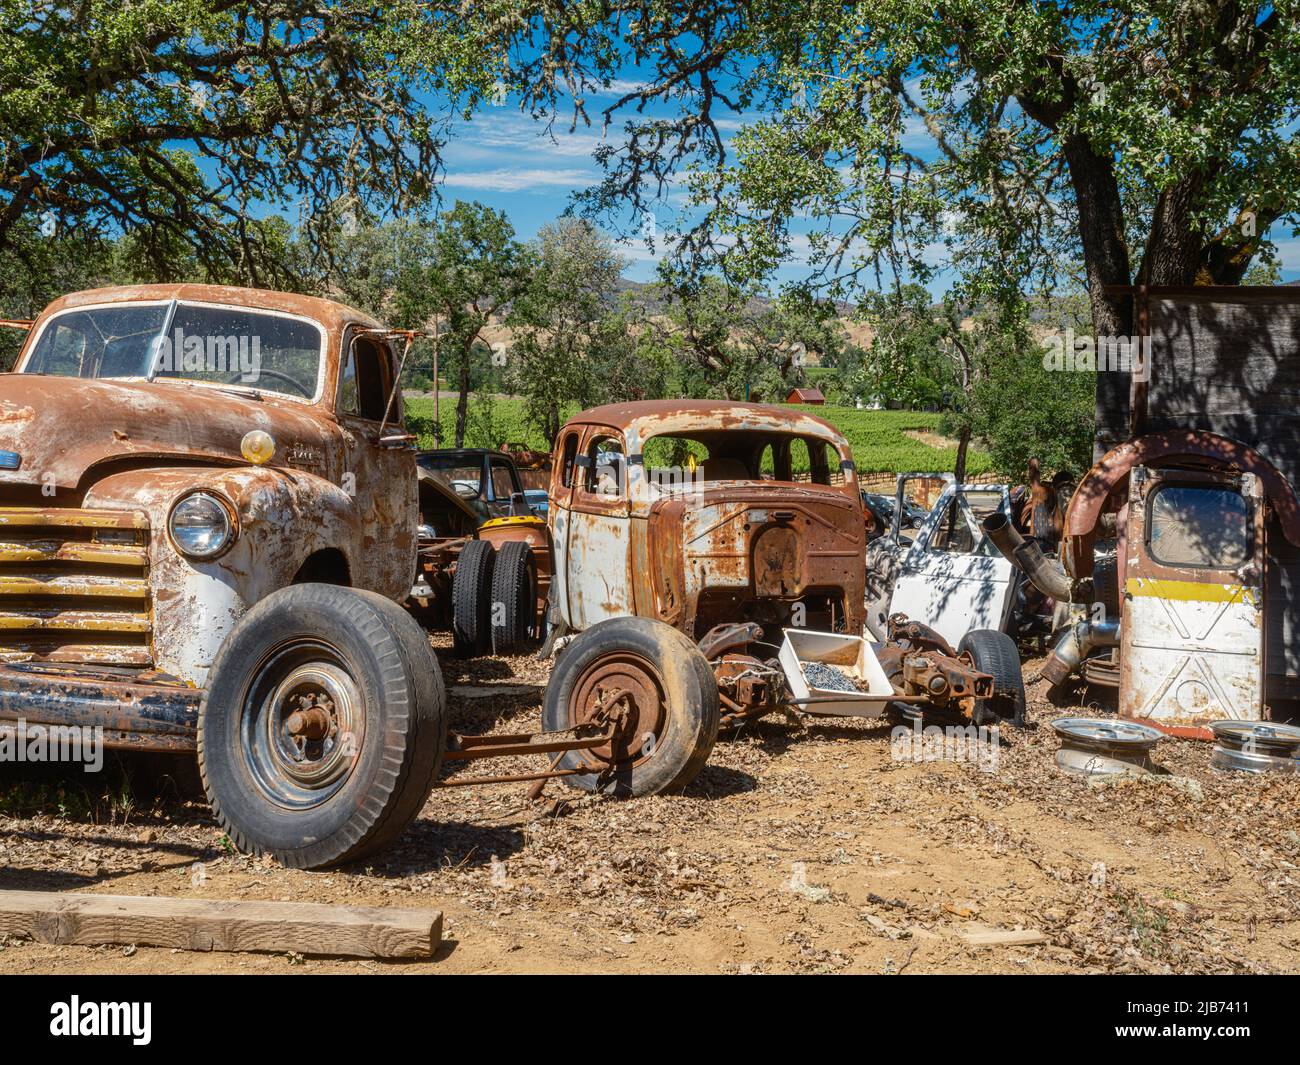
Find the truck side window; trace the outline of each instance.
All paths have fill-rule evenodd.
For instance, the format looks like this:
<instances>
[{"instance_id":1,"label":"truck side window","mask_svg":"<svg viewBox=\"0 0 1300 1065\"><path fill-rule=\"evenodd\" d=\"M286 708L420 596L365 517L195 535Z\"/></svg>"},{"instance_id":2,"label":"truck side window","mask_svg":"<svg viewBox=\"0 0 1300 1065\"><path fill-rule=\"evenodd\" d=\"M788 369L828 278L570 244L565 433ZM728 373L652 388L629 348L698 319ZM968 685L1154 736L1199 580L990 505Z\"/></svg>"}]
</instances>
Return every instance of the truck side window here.
<instances>
[{"instance_id":1,"label":"truck side window","mask_svg":"<svg viewBox=\"0 0 1300 1065\"><path fill-rule=\"evenodd\" d=\"M572 432L566 438L564 442L562 464L562 485L566 488L572 488L574 483L574 470L579 436L579 432Z\"/></svg>"},{"instance_id":2,"label":"truck side window","mask_svg":"<svg viewBox=\"0 0 1300 1065\"><path fill-rule=\"evenodd\" d=\"M388 400L388 388L389 370L387 354L383 345L371 337L356 337L349 346L340 372L339 411L374 421L382 421ZM398 411L394 410L389 417L395 418Z\"/></svg>"},{"instance_id":3,"label":"truck side window","mask_svg":"<svg viewBox=\"0 0 1300 1065\"><path fill-rule=\"evenodd\" d=\"M954 497L945 509L943 516L936 528L930 545L933 550L956 554L970 554L975 548L973 536L965 518L959 501Z\"/></svg>"},{"instance_id":4,"label":"truck side window","mask_svg":"<svg viewBox=\"0 0 1300 1065\"><path fill-rule=\"evenodd\" d=\"M595 439L588 449L586 466L583 478L583 488L587 492L609 498L621 497L626 475L626 465L621 442L614 437L602 437Z\"/></svg>"}]
</instances>

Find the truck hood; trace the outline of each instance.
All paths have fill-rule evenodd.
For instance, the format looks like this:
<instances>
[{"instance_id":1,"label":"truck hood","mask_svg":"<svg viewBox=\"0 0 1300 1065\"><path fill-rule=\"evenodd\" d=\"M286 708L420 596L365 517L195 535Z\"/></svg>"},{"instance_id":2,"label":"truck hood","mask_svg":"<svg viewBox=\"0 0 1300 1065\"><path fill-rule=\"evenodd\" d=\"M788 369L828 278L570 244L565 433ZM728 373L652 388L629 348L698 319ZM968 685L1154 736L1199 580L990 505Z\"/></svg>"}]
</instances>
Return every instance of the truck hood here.
<instances>
[{"instance_id":1,"label":"truck hood","mask_svg":"<svg viewBox=\"0 0 1300 1065\"><path fill-rule=\"evenodd\" d=\"M244 434L257 427L270 433L278 444L273 462L316 467L332 450L324 446L334 422L316 407L281 398L244 396L217 388L178 381L140 382L9 373L0 375L0 449L18 455L17 460L0 454L0 467L17 462L18 469L0 468L0 484L38 485L53 482L59 488L76 488L88 470L100 463L133 457L244 464L239 448Z\"/></svg>"}]
</instances>

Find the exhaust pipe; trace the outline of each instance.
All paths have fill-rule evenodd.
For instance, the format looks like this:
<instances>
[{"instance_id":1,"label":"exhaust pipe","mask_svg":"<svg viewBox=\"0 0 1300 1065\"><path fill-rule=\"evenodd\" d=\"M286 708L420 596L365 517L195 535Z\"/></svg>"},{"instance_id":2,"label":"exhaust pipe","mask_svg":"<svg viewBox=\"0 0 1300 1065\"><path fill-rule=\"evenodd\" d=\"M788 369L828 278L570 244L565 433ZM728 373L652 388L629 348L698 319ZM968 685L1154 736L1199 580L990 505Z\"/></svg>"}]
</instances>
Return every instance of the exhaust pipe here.
<instances>
[{"instance_id":1,"label":"exhaust pipe","mask_svg":"<svg viewBox=\"0 0 1300 1065\"><path fill-rule=\"evenodd\" d=\"M1119 621L1099 621L1081 620L1068 627L1051 652L1040 671L1040 675L1048 680L1053 686L1061 684L1077 669L1093 650L1099 647L1113 647L1119 643Z\"/></svg>"},{"instance_id":2,"label":"exhaust pipe","mask_svg":"<svg viewBox=\"0 0 1300 1065\"><path fill-rule=\"evenodd\" d=\"M1072 584L1060 563L1047 558L1036 543L1024 540L1004 513L997 511L985 518L981 526L992 542L1005 557L1024 573L1033 585L1046 595L1060 602L1070 601Z\"/></svg>"}]
</instances>

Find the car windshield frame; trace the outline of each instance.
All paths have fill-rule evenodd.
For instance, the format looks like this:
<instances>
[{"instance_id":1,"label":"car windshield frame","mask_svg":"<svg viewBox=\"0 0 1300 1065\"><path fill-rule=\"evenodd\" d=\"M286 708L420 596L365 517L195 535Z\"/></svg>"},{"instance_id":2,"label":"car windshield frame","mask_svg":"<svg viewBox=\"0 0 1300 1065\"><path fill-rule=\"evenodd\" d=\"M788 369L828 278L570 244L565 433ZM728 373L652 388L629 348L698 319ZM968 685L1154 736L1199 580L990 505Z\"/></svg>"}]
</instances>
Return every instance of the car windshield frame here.
<instances>
[{"instance_id":1,"label":"car windshield frame","mask_svg":"<svg viewBox=\"0 0 1300 1065\"><path fill-rule=\"evenodd\" d=\"M455 453L430 456L428 452L417 455L417 464L429 474L451 487L457 482L467 483L468 478L451 476L452 473L474 471L476 490L475 496L462 498L484 499L486 495L486 485L488 478L484 476L484 463L481 456L467 455Z\"/></svg>"},{"instance_id":2,"label":"car windshield frame","mask_svg":"<svg viewBox=\"0 0 1300 1065\"><path fill-rule=\"evenodd\" d=\"M321 401L325 388L328 335L322 323L309 316L271 308L189 299L121 300L66 307L51 315L40 323L14 372L66 377L71 375L46 374L42 371L29 371L30 364L48 330L67 315L126 308L164 307L166 311L161 328L147 343L154 345L169 334L178 308L187 307L280 318L308 325L316 331L319 339L315 386L310 398L295 392L237 381L211 381L170 373L163 377L157 373L157 354L150 360L150 372L146 375L121 375L78 378L84 380L159 383L179 383L227 391L234 390L259 395L287 399L307 405L316 405Z\"/></svg>"},{"instance_id":3,"label":"car windshield frame","mask_svg":"<svg viewBox=\"0 0 1300 1065\"><path fill-rule=\"evenodd\" d=\"M733 457L714 453L723 451L719 443L733 444L743 435L755 449L753 456L760 467L755 477L746 466L746 477L718 477L709 479L709 483L731 481L736 483L789 485L842 490L851 484L857 492L861 490L848 446L830 436L807 431L805 427L768 427L719 429L714 423L703 427L651 431L640 437L640 464L645 471L675 468L655 464L647 457L651 444L660 441L679 440L689 448L693 444L707 452L705 458L698 461L700 468L713 457L733 460ZM788 481L778 480L762 468L766 450L783 444L789 450L797 443L802 443L807 457L811 459L812 445L819 444L826 448L828 482L812 481L812 468ZM657 491L670 492L683 487L680 482L657 483ZM645 477L654 480L648 472ZM744 464L744 459L734 459Z\"/></svg>"}]
</instances>

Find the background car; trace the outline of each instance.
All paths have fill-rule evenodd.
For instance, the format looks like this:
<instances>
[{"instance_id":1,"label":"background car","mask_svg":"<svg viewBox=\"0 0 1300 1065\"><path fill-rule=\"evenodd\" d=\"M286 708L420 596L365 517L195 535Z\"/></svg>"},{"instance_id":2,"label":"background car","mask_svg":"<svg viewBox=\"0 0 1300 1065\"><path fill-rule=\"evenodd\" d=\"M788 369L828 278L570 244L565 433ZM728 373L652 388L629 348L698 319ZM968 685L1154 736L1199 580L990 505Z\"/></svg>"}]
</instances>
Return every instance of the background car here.
<instances>
[{"instance_id":1,"label":"background car","mask_svg":"<svg viewBox=\"0 0 1300 1065\"><path fill-rule=\"evenodd\" d=\"M525 489L523 494L526 502L533 513L542 518L547 517L549 507L547 491L542 489Z\"/></svg>"},{"instance_id":2,"label":"background car","mask_svg":"<svg viewBox=\"0 0 1300 1065\"><path fill-rule=\"evenodd\" d=\"M488 449L462 448L458 449L433 449L420 452L416 458L419 469L443 482L478 515L479 523L493 519L527 512L523 498L524 488L518 471L509 455Z\"/></svg>"},{"instance_id":3,"label":"background car","mask_svg":"<svg viewBox=\"0 0 1300 1065\"><path fill-rule=\"evenodd\" d=\"M863 492L861 494L864 507L869 518L867 535L869 541L885 534L891 529L896 505L895 497L878 493ZM904 529L918 529L928 513L909 498L904 500L904 510L901 525Z\"/></svg>"}]
</instances>

